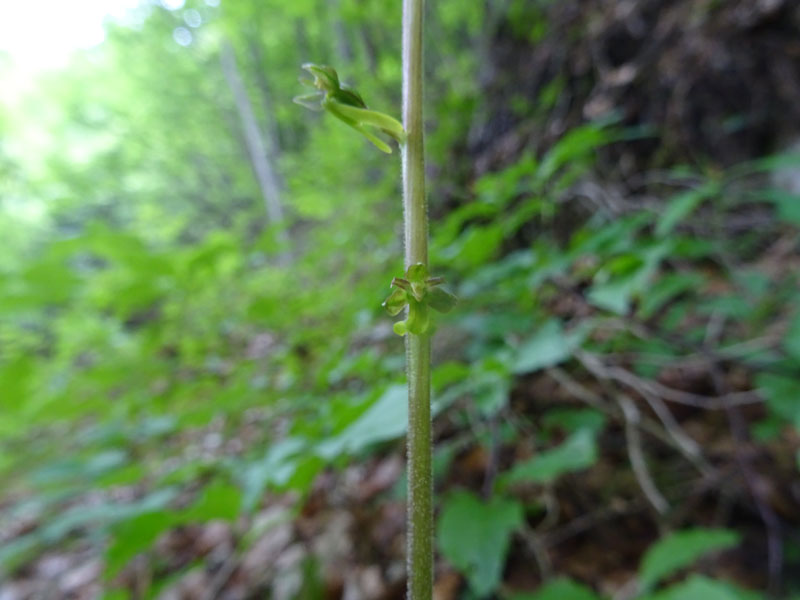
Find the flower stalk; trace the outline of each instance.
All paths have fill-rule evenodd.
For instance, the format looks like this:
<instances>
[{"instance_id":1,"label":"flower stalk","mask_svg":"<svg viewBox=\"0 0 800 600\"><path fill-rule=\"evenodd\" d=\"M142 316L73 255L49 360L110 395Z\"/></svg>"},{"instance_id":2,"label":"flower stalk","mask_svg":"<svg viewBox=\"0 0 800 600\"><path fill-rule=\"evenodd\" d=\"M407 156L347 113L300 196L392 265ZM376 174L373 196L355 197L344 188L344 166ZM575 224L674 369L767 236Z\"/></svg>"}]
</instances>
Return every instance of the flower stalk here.
<instances>
[{"instance_id":1,"label":"flower stalk","mask_svg":"<svg viewBox=\"0 0 800 600\"><path fill-rule=\"evenodd\" d=\"M407 525L407 575L409 600L431 600L433 587L433 500L431 398L431 341L432 327L430 309L442 313L449 312L457 302L456 297L439 286L444 282L443 277L430 277L428 269L428 223L425 175L423 116L423 40L424 0L403 0L403 91L402 124L386 114L370 110L358 92L340 81L336 70L327 65L307 63L302 66L314 79L303 83L317 89L313 93L295 97L295 102L313 110L324 110L360 133L381 151L391 154L391 147L376 134L384 134L397 142L401 149L404 217L405 277L395 277L392 282L393 291L382 305L392 317L406 309L407 318L394 324L394 332L406 337L406 355L408 386L407 472L408 476Z\"/></svg>"},{"instance_id":2,"label":"flower stalk","mask_svg":"<svg viewBox=\"0 0 800 600\"><path fill-rule=\"evenodd\" d=\"M406 340L409 416L407 446L408 489L407 510L407 575L409 600L431 600L433 584L433 507L432 438L430 396L430 369L431 355L430 332L425 330L422 334L408 333ZM404 212L405 264L407 270L414 265L428 266L428 220L425 190L423 112L423 42L424 0L403 0L402 44L403 94L402 118L406 136L405 144L401 145Z\"/></svg>"}]
</instances>

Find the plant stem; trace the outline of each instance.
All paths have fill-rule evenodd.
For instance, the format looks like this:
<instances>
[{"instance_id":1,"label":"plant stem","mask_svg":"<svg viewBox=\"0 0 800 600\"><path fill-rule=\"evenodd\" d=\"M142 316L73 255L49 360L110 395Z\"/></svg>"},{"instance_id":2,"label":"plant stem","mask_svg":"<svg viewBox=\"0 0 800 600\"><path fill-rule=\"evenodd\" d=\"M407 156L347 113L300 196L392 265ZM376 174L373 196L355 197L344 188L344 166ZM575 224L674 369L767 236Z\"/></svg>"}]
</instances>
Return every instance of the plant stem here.
<instances>
[{"instance_id":1,"label":"plant stem","mask_svg":"<svg viewBox=\"0 0 800 600\"><path fill-rule=\"evenodd\" d=\"M408 600L431 600L433 583L432 444L430 398L430 335L407 334L406 339L409 415L407 458L408 468L408 534L407 551ZM405 267L418 263L428 265L428 235L427 204L425 192L423 114L423 45L422 41L424 0L403 0L403 123L407 136L402 152L405 235Z\"/></svg>"}]
</instances>

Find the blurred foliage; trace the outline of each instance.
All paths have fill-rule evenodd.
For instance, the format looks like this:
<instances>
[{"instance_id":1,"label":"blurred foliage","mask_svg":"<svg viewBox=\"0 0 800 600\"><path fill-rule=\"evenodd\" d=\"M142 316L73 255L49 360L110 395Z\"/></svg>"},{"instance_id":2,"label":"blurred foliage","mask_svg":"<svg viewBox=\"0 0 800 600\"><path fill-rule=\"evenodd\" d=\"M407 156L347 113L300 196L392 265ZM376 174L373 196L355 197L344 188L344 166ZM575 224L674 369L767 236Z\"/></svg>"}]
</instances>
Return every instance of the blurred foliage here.
<instances>
[{"instance_id":1,"label":"blurred foliage","mask_svg":"<svg viewBox=\"0 0 800 600\"><path fill-rule=\"evenodd\" d=\"M39 524L20 535L0 535L0 567L12 574L46 549L68 546L78 539L103 549L109 579L173 528L216 519L249 519L263 506L265 494L293 491L298 510L320 472L382 451L406 432L401 344L380 307L392 276L402 271L398 166L330 119L320 119L291 104L302 62L330 62L380 108L399 106L399 9L379 0L242 0L220 4L187 1L178 11L144 2L127 24L109 24L106 42L77 56L64 71L42 74L32 89L2 98L0 114L0 230L6 251L0 256L0 524L26 519ZM582 376L611 381L624 372L642 382L691 355L720 362L746 373L740 392L758 390L767 408L750 429L765 444L800 428L800 328L798 272L773 263L764 249L781 240L797 245L800 197L770 184L769 173L798 165L796 155L776 155L720 171L675 167L654 190L660 202L597 206L562 232L558 215L575 201L574 186L593 177L597 150L633 135L607 119L572 128L547 150L525 152L509 166L466 183L457 177L468 169L453 167L452 182L467 201L445 206L433 194L432 273L445 276L461 303L438 324L443 350L434 373L435 411L477 444L486 445L485 424L510 413L512 390L532 374L567 366ZM503 465L485 499L466 489L444 494L437 541L443 558L466 576L473 597L580 600L602 597L563 577L522 596L503 588L503 569L512 539L542 507L526 492L595 466L612 419L600 409L570 405L552 408L523 424L507 418L502 443L526 442L529 453ZM428 150L433 171L445 178L470 121L482 108L477 77L487 5L441 0L432 14ZM698 575L674 579L704 555L739 543L733 531L696 529L676 531L649 548L637 574L642 598L751 598L736 585ZM220 65L220 46L227 40L233 47L262 135L270 141L288 218L270 224L243 137L236 106ZM521 36L537 38L546 24L539 9ZM456 444L445 438L436 459L445 465ZM726 392L687 395L701 405ZM732 230L732 222L743 217L754 224ZM525 2L509 2L509 11L524 11ZM599 356L613 360L593 372Z\"/></svg>"}]
</instances>

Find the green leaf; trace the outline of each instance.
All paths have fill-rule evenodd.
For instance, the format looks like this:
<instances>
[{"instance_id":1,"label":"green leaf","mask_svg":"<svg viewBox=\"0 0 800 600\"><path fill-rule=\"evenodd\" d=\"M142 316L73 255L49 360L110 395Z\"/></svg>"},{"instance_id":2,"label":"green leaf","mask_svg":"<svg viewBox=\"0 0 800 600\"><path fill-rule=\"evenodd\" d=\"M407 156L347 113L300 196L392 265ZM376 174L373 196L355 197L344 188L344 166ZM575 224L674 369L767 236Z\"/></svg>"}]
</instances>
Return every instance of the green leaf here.
<instances>
[{"instance_id":1,"label":"green leaf","mask_svg":"<svg viewBox=\"0 0 800 600\"><path fill-rule=\"evenodd\" d=\"M174 513L167 511L159 511L140 515L120 523L115 529L113 536L113 540L106 553L106 577L112 577L134 557L150 548L160 535L178 523L178 518Z\"/></svg>"},{"instance_id":2,"label":"green leaf","mask_svg":"<svg viewBox=\"0 0 800 600\"><path fill-rule=\"evenodd\" d=\"M613 258L607 265L596 274L595 281L587 297L592 304L620 315L628 313L631 298L638 295L649 289L649 284L663 257L669 253L673 245L670 240L665 240Z\"/></svg>"},{"instance_id":3,"label":"green leaf","mask_svg":"<svg viewBox=\"0 0 800 600\"><path fill-rule=\"evenodd\" d=\"M769 373L764 373L757 376L755 381L757 387L765 397L766 403L771 413L784 420L793 424L796 428L800 428L800 392L800 382L795 378Z\"/></svg>"},{"instance_id":4,"label":"green leaf","mask_svg":"<svg viewBox=\"0 0 800 600\"><path fill-rule=\"evenodd\" d=\"M408 412L407 407L407 387L402 385L393 385L388 388L359 418L337 436L321 443L317 448L318 455L323 458L330 459L344 452L357 453L373 444L390 440L400 437L406 432Z\"/></svg>"},{"instance_id":5,"label":"green leaf","mask_svg":"<svg viewBox=\"0 0 800 600\"><path fill-rule=\"evenodd\" d=\"M639 598L642 600L758 600L764 597L760 594L740 588L729 583L710 579L700 575L692 575L686 581L673 585L662 591Z\"/></svg>"},{"instance_id":6,"label":"green leaf","mask_svg":"<svg viewBox=\"0 0 800 600\"><path fill-rule=\"evenodd\" d=\"M774 203L779 219L787 223L796 225L800 225L800 194L793 193L778 189L773 190L764 190L761 194L765 199Z\"/></svg>"},{"instance_id":7,"label":"green leaf","mask_svg":"<svg viewBox=\"0 0 800 600\"><path fill-rule=\"evenodd\" d=\"M606 421L606 416L602 413L594 409L588 408L565 408L556 408L548 411L542 419L542 424L546 430L560 429L568 433L572 434L582 430L587 430L596 434L604 428Z\"/></svg>"},{"instance_id":8,"label":"green leaf","mask_svg":"<svg viewBox=\"0 0 800 600\"><path fill-rule=\"evenodd\" d=\"M665 208L656 226L655 231L656 236L663 237L670 233L676 226L693 212L701 202L715 195L719 192L719 183L710 180L698 188L687 191L674 197Z\"/></svg>"},{"instance_id":9,"label":"green leaf","mask_svg":"<svg viewBox=\"0 0 800 600\"><path fill-rule=\"evenodd\" d=\"M183 516L188 521L205 521L216 519L232 520L238 517L242 504L242 494L239 489L222 481L217 481L206 486L198 499Z\"/></svg>"},{"instance_id":10,"label":"green leaf","mask_svg":"<svg viewBox=\"0 0 800 600\"><path fill-rule=\"evenodd\" d=\"M305 442L299 438L289 437L271 445L264 457L240 469L241 482L244 490L242 504L244 510L250 512L257 508L263 492L266 487L271 484L279 485L289 480L295 473L298 457L306 448Z\"/></svg>"},{"instance_id":11,"label":"green leaf","mask_svg":"<svg viewBox=\"0 0 800 600\"><path fill-rule=\"evenodd\" d=\"M649 589L666 577L685 567L689 566L703 556L709 553L733 547L739 543L740 537L738 533L730 530L695 528L675 532L661 539L648 549L643 558L639 571L640 583L643 589Z\"/></svg>"},{"instance_id":12,"label":"green leaf","mask_svg":"<svg viewBox=\"0 0 800 600\"><path fill-rule=\"evenodd\" d=\"M570 436L567 440L557 447L540 453L532 458L513 467L502 479L504 484L511 484L521 482L547 483L553 481L565 473L582 470L592 465L597 459L597 447L593 432L588 429L581 429Z\"/></svg>"},{"instance_id":13,"label":"green leaf","mask_svg":"<svg viewBox=\"0 0 800 600\"><path fill-rule=\"evenodd\" d=\"M800 314L798 312L792 320L786 333L783 339L783 349L795 360L800 362Z\"/></svg>"},{"instance_id":14,"label":"green leaf","mask_svg":"<svg viewBox=\"0 0 800 600\"><path fill-rule=\"evenodd\" d=\"M594 593L591 589L586 586L566 578L558 578L543 585L533 593L527 593L512 595L509 600L601 600L600 596Z\"/></svg>"},{"instance_id":15,"label":"green leaf","mask_svg":"<svg viewBox=\"0 0 800 600\"><path fill-rule=\"evenodd\" d=\"M561 324L557 319L551 319L541 326L538 331L518 348L512 369L515 374L525 373L556 365L569 358L582 341L584 336L584 331L576 331L565 333Z\"/></svg>"},{"instance_id":16,"label":"green leaf","mask_svg":"<svg viewBox=\"0 0 800 600\"><path fill-rule=\"evenodd\" d=\"M649 319L670 300L683 293L701 289L705 279L698 273L690 272L688 273L671 273L664 276L647 288L646 292L642 295L639 314L642 319Z\"/></svg>"},{"instance_id":17,"label":"green leaf","mask_svg":"<svg viewBox=\"0 0 800 600\"><path fill-rule=\"evenodd\" d=\"M537 178L542 182L546 182L562 167L572 162L576 164L592 155L596 148L605 144L613 139L613 134L601 126L590 123L570 130L551 148L543 158L537 173Z\"/></svg>"},{"instance_id":18,"label":"green leaf","mask_svg":"<svg viewBox=\"0 0 800 600\"><path fill-rule=\"evenodd\" d=\"M442 553L455 567L465 574L471 588L476 595L483 597L491 593L497 586L500 581L512 532L523 523L523 513L521 505L516 501L495 497L488 502L484 502L469 492L459 491L449 496L443 508L438 530L438 543Z\"/></svg>"}]
</instances>

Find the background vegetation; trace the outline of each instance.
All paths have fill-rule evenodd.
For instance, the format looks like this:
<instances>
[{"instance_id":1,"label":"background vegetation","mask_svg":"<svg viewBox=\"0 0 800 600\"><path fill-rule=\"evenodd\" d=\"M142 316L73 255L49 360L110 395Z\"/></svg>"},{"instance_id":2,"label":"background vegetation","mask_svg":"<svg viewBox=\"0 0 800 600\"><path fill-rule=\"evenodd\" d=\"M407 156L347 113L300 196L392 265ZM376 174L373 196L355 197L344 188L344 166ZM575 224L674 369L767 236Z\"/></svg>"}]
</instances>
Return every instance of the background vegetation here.
<instances>
[{"instance_id":1,"label":"background vegetation","mask_svg":"<svg viewBox=\"0 0 800 600\"><path fill-rule=\"evenodd\" d=\"M399 113L400 4L379 0L187 0L181 6L144 2L121 22L108 22L105 42L72 58L65 69L38 74L29 86L4 86L0 98L0 545L0 598L400 598L404 596L403 345L380 308L392 276L402 272L398 165L333 119L318 117L293 104L301 62L331 63L379 111ZM427 105L433 273L444 275L462 303L440 321L434 344L437 598L496 598L524 600L793 598L800 596L800 454L800 187L794 137L800 134L800 11L793 2L441 0L429 3ZM0 74L15 82L12 58L0 56Z\"/></svg>"}]
</instances>

